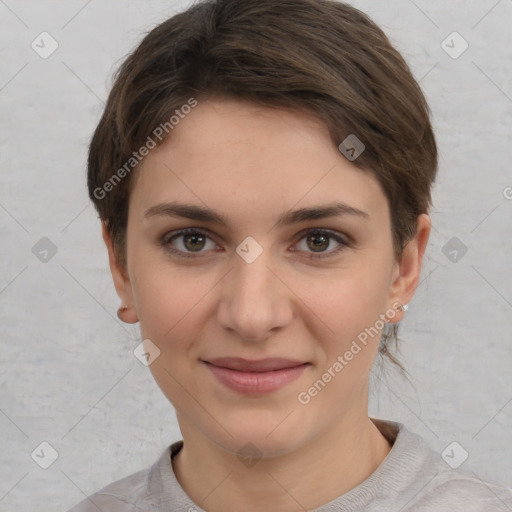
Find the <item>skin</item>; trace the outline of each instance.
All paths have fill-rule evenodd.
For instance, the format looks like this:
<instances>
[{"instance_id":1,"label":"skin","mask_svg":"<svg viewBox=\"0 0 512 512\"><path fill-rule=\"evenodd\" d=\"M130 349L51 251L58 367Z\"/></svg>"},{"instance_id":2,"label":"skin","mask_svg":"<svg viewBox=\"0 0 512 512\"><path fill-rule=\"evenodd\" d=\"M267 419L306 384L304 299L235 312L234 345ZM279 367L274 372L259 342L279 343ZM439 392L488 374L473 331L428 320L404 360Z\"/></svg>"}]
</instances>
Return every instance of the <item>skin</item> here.
<instances>
[{"instance_id":1,"label":"skin","mask_svg":"<svg viewBox=\"0 0 512 512\"><path fill-rule=\"evenodd\" d=\"M162 391L174 405L185 445L172 464L180 485L199 506L210 512L243 511L292 511L317 508L360 484L377 468L391 447L368 416L369 373L378 350L380 335L370 338L366 346L305 406L298 402L297 395L306 390L346 351L361 332L397 304L408 304L416 290L430 230L430 217L424 213L418 219L416 236L408 243L399 262L394 256L388 201L376 179L347 160L332 143L323 124L306 114L266 108L235 100L203 99L175 128L165 143L150 152L136 174L129 207L126 268L119 267L108 232L102 228L116 290L127 309L123 314L124 322L140 322L143 339L150 339L161 352L149 368ZM311 363L297 379L279 390L259 396L243 395L221 385L200 360L226 356L250 359L282 357ZM277 217L290 210L341 202L368 213L368 218L349 214L276 227ZM227 218L228 227L211 222L159 215L144 217L147 209L172 200L215 209ZM167 245L196 256L188 259L169 252L159 241L167 234L190 226L207 232L211 237L185 245L183 235ZM340 245L334 238L318 253L310 235L300 233L307 228L330 229L353 240L338 253L334 253ZM264 250L251 264L236 254L236 247L248 236L253 237ZM251 468L242 463L236 454L248 441L257 447L262 457ZM403 311L387 316L390 323L401 320ZM328 255L322 259L309 259L314 254Z\"/></svg>"}]
</instances>

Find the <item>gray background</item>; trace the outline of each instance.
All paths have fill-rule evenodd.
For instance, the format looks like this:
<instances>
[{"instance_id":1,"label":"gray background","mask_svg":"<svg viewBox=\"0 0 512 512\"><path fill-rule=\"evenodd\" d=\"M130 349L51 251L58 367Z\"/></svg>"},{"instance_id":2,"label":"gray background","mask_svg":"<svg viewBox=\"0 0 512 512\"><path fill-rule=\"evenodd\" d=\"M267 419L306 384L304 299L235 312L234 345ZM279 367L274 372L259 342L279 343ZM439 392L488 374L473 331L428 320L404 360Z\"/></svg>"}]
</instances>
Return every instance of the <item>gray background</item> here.
<instances>
[{"instance_id":1,"label":"gray background","mask_svg":"<svg viewBox=\"0 0 512 512\"><path fill-rule=\"evenodd\" d=\"M112 286L98 221L85 191L85 164L87 144L100 115L115 68L146 32L187 3L156 1L32 1L0 0L0 148L1 189L0 198L1 264L0 287L1 329L0 511L64 510L104 485L151 464L170 442L181 438L173 411L146 369L131 352L139 343L138 326L126 326L117 320L118 299ZM370 414L404 422L440 453L455 440L470 454L461 467L500 485L512 486L512 257L512 186L511 157L512 91L512 0L446 1L366 1L353 2L380 24L407 59L430 101L441 154L439 178L434 191L433 229L419 289L402 324L402 358L411 376L410 384L390 370L375 373ZM42 31L48 31L60 46L49 58L43 59L30 46ZM454 60L440 45L455 30L470 44L468 50ZM51 449L38 446L46 440L59 456L46 471L36 463L50 462ZM46 236L58 248L55 255L40 253ZM461 49L460 42L448 40L453 52Z\"/></svg>"}]
</instances>

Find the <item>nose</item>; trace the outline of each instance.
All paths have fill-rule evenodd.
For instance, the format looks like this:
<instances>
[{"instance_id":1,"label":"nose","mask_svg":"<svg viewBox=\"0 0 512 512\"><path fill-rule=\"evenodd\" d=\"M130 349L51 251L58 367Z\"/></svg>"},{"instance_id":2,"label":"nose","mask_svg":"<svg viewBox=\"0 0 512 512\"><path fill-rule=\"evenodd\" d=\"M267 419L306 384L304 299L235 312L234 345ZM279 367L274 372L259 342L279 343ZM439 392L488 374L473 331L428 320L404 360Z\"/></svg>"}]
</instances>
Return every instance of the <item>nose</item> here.
<instances>
[{"instance_id":1,"label":"nose","mask_svg":"<svg viewBox=\"0 0 512 512\"><path fill-rule=\"evenodd\" d=\"M233 268L224 278L222 283L221 296L217 314L219 324L225 329L232 332L238 339L253 343L264 341L269 335L285 328L291 321L293 317L293 294L280 277L278 271L274 270L272 265L270 251L264 250L254 261L250 262L237 254L233 258Z\"/></svg>"}]
</instances>

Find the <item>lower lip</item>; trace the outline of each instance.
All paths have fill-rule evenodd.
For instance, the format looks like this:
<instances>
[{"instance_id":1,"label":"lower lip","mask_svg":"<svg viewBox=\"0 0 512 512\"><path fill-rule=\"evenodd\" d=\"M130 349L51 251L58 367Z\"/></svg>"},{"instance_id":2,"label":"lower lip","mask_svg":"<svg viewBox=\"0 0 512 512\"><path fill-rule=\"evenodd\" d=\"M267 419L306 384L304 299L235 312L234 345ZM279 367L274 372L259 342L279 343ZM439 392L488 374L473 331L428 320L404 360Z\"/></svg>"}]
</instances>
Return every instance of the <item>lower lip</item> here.
<instances>
[{"instance_id":1,"label":"lower lip","mask_svg":"<svg viewBox=\"0 0 512 512\"><path fill-rule=\"evenodd\" d=\"M222 384L235 391L242 393L267 393L279 390L299 377L305 369L308 364L304 364L299 366L279 370L264 372L244 372L216 366L206 362L204 363L212 373Z\"/></svg>"}]
</instances>

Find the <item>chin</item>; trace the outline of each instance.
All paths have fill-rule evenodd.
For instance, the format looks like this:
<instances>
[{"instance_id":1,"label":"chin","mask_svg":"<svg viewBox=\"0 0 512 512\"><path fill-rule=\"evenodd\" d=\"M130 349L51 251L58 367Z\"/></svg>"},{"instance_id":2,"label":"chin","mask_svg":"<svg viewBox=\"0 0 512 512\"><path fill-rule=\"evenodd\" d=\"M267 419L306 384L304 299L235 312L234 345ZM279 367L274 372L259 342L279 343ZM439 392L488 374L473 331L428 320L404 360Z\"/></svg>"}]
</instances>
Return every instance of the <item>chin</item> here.
<instances>
[{"instance_id":1,"label":"chin","mask_svg":"<svg viewBox=\"0 0 512 512\"><path fill-rule=\"evenodd\" d=\"M209 430L207 436L216 444L225 450L240 456L246 451L254 450L261 457L269 458L281 456L294 451L298 449L307 442L308 432L313 436L314 425L309 425L307 419L299 417L300 410L294 410L290 407L274 411L244 411L236 410L231 414L223 414L218 416L223 418L222 427L217 424L205 426Z\"/></svg>"}]
</instances>

